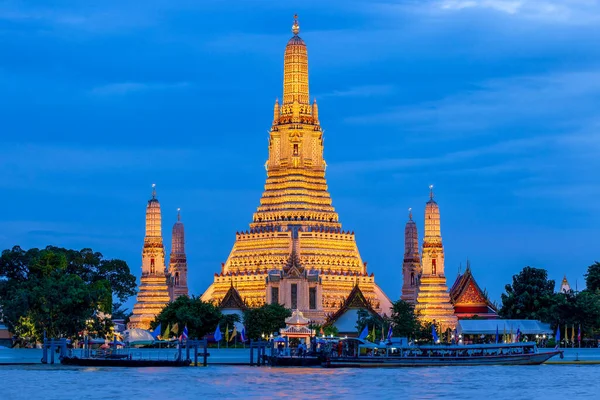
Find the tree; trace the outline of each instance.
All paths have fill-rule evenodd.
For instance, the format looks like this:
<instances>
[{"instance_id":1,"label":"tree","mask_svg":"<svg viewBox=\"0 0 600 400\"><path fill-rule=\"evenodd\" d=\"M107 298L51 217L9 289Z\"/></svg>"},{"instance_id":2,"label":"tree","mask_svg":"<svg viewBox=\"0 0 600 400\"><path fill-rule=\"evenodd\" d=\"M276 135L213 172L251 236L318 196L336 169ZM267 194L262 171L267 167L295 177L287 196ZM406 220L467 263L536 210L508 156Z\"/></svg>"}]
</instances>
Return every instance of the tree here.
<instances>
[{"instance_id":1,"label":"tree","mask_svg":"<svg viewBox=\"0 0 600 400\"><path fill-rule=\"evenodd\" d=\"M89 328L102 335L108 332L113 324L104 317L112 312L112 296L125 297L135 289L135 276L131 288L131 275L125 262L118 260L103 260L101 253L94 253L90 248L78 251L49 246L42 250L35 248L26 251L16 246L9 250L4 250L0 257L0 306L4 311L4 319L10 329L40 340L45 331L48 337L74 337L82 330Z\"/></svg>"},{"instance_id":2,"label":"tree","mask_svg":"<svg viewBox=\"0 0 600 400\"><path fill-rule=\"evenodd\" d=\"M245 310L243 318L246 331L246 336L251 339L257 339L261 338L262 334L269 335L277 332L282 328L286 328L285 319L291 316L292 314L291 310L286 308L282 305L278 304L266 304L260 307Z\"/></svg>"},{"instance_id":3,"label":"tree","mask_svg":"<svg viewBox=\"0 0 600 400\"><path fill-rule=\"evenodd\" d=\"M600 262L596 262L589 266L586 275L585 273L586 286L587 290L592 291L590 292L595 292L600 289Z\"/></svg>"},{"instance_id":4,"label":"tree","mask_svg":"<svg viewBox=\"0 0 600 400\"><path fill-rule=\"evenodd\" d=\"M513 275L513 283L505 286L506 293L501 295L502 301L502 307L498 313L504 318L513 319L533 319L547 321L551 320L551 309L554 303L554 292L555 282L548 279L546 270L527 266L517 275Z\"/></svg>"},{"instance_id":5,"label":"tree","mask_svg":"<svg viewBox=\"0 0 600 400\"><path fill-rule=\"evenodd\" d=\"M150 325L153 330L160 322L163 332L169 324L171 327L178 323L179 330L178 335L187 325L188 329L188 336L191 338L200 338L215 332L217 326L223 317L219 309L212 303L202 301L199 297L194 297L180 296L175 301L167 304Z\"/></svg>"},{"instance_id":6,"label":"tree","mask_svg":"<svg viewBox=\"0 0 600 400\"><path fill-rule=\"evenodd\" d=\"M416 337L421 328L420 323L414 311L414 305L402 300L398 300L392 304L392 312L390 318L393 328L393 335L401 337Z\"/></svg>"},{"instance_id":7,"label":"tree","mask_svg":"<svg viewBox=\"0 0 600 400\"><path fill-rule=\"evenodd\" d=\"M363 331L366 325L368 331L367 340L374 342L376 340L376 336L383 330L384 323L384 319L378 315L374 315L363 309L359 309L357 313L357 319L356 328L359 335ZM375 335L373 335L373 331L375 331Z\"/></svg>"}]
</instances>

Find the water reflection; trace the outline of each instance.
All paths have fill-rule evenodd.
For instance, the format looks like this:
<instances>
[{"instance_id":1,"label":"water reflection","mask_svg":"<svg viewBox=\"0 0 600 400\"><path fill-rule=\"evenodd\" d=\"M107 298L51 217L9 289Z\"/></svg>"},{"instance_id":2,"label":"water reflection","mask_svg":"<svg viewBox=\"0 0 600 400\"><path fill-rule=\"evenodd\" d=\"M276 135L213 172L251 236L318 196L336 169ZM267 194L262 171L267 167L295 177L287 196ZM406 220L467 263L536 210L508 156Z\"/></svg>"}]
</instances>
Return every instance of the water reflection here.
<instances>
[{"instance_id":1,"label":"water reflection","mask_svg":"<svg viewBox=\"0 0 600 400\"><path fill-rule=\"evenodd\" d=\"M387 399L396 398L434 399L443 397L465 399L480 399L491 396L495 399L576 398L595 398L595 382L598 371L597 366L554 366L548 365L529 367L460 367L381 369L345 369L244 367L238 366L233 367L219 366L180 368L84 368L36 365L32 366L0 366L0 379L3 399L35 399L43 392L46 400L71 398L102 399L127 399L146 398L197 399L202 397L253 398L271 398L286 397L310 399L335 398Z\"/></svg>"}]
</instances>

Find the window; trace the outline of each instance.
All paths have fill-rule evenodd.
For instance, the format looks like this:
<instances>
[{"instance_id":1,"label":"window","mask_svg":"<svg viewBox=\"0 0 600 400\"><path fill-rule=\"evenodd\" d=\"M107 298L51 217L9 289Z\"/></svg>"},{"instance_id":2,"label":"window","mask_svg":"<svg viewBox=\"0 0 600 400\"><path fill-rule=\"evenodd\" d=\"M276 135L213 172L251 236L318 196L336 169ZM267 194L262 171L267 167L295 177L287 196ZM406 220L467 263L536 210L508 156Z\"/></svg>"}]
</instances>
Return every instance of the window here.
<instances>
[{"instance_id":1,"label":"window","mask_svg":"<svg viewBox=\"0 0 600 400\"><path fill-rule=\"evenodd\" d=\"M279 302L279 288L277 287L271 287L271 304L278 304Z\"/></svg>"},{"instance_id":2,"label":"window","mask_svg":"<svg viewBox=\"0 0 600 400\"><path fill-rule=\"evenodd\" d=\"M294 156L298 156L299 151L299 147L298 144L294 144L293 147L293 154Z\"/></svg>"},{"instance_id":3,"label":"window","mask_svg":"<svg viewBox=\"0 0 600 400\"><path fill-rule=\"evenodd\" d=\"M437 274L437 268L436 261L438 260L434 259L432 261L432 274L435 275Z\"/></svg>"},{"instance_id":4,"label":"window","mask_svg":"<svg viewBox=\"0 0 600 400\"><path fill-rule=\"evenodd\" d=\"M178 286L179 286L180 279L179 278L179 272L176 272L175 275L175 285Z\"/></svg>"},{"instance_id":5,"label":"window","mask_svg":"<svg viewBox=\"0 0 600 400\"><path fill-rule=\"evenodd\" d=\"M297 309L297 284L291 284L291 309Z\"/></svg>"},{"instance_id":6,"label":"window","mask_svg":"<svg viewBox=\"0 0 600 400\"><path fill-rule=\"evenodd\" d=\"M155 261L153 257L150 261L150 273L153 274L155 273Z\"/></svg>"},{"instance_id":7,"label":"window","mask_svg":"<svg viewBox=\"0 0 600 400\"><path fill-rule=\"evenodd\" d=\"M415 276L414 272L411 272L411 286L414 286L415 282Z\"/></svg>"},{"instance_id":8,"label":"window","mask_svg":"<svg viewBox=\"0 0 600 400\"><path fill-rule=\"evenodd\" d=\"M316 310L316 296L317 298L316 291L316 287L310 287L309 290L309 309L312 310Z\"/></svg>"}]
</instances>

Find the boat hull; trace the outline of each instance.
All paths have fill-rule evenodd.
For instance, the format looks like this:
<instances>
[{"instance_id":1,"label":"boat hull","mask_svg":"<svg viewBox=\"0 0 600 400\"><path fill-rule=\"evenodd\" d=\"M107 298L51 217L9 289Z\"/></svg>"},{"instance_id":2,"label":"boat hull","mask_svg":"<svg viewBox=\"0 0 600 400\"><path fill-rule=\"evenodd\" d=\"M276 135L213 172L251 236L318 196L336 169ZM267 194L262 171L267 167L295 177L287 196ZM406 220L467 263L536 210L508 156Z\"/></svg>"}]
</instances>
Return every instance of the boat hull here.
<instances>
[{"instance_id":1,"label":"boat hull","mask_svg":"<svg viewBox=\"0 0 600 400\"><path fill-rule=\"evenodd\" d=\"M539 365L556 355L560 354L560 351L553 351L533 354L521 354L497 356L467 357L377 357L335 358L324 362L321 366L329 368L369 368L402 367L425 367L448 366L471 366L494 365Z\"/></svg>"},{"instance_id":2,"label":"boat hull","mask_svg":"<svg viewBox=\"0 0 600 400\"><path fill-rule=\"evenodd\" d=\"M183 360L179 361L171 360L146 360L124 359L93 358L92 358L64 357L61 360L61 364L66 365L86 366L97 367L184 367L190 365L190 360Z\"/></svg>"}]
</instances>

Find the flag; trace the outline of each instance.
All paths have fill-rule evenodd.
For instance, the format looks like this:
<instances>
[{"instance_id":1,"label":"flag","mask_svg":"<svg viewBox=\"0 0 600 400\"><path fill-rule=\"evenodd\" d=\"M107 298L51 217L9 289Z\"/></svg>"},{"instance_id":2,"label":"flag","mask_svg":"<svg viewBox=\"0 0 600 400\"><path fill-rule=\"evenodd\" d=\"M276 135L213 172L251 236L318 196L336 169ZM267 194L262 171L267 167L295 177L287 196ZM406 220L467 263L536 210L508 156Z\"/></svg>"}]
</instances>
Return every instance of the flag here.
<instances>
[{"instance_id":1,"label":"flag","mask_svg":"<svg viewBox=\"0 0 600 400\"><path fill-rule=\"evenodd\" d=\"M243 326L240 336L241 336L241 341L244 342L248 339L246 339L245 331L245 327Z\"/></svg>"},{"instance_id":2,"label":"flag","mask_svg":"<svg viewBox=\"0 0 600 400\"><path fill-rule=\"evenodd\" d=\"M518 342L520 341L521 331L520 333L520 328L517 328L516 337L515 341Z\"/></svg>"},{"instance_id":3,"label":"flag","mask_svg":"<svg viewBox=\"0 0 600 400\"><path fill-rule=\"evenodd\" d=\"M557 329L555 337L556 346L557 350L560 346L560 327L561 326L557 325Z\"/></svg>"},{"instance_id":4,"label":"flag","mask_svg":"<svg viewBox=\"0 0 600 400\"><path fill-rule=\"evenodd\" d=\"M388 341L391 340L393 332L392 327L392 326L390 323L387 335L387 339Z\"/></svg>"},{"instance_id":5,"label":"flag","mask_svg":"<svg viewBox=\"0 0 600 400\"><path fill-rule=\"evenodd\" d=\"M436 325L432 325L432 336L435 344L439 342L439 338L436 331L435 326Z\"/></svg>"},{"instance_id":6,"label":"flag","mask_svg":"<svg viewBox=\"0 0 600 400\"><path fill-rule=\"evenodd\" d=\"M225 338L225 342L228 343L229 341L229 333L228 324L226 325Z\"/></svg>"},{"instance_id":7,"label":"flag","mask_svg":"<svg viewBox=\"0 0 600 400\"><path fill-rule=\"evenodd\" d=\"M322 326L321 325L320 332L321 336L324 336L324 331Z\"/></svg>"},{"instance_id":8,"label":"flag","mask_svg":"<svg viewBox=\"0 0 600 400\"><path fill-rule=\"evenodd\" d=\"M163 335L161 336L167 340L170 338L170 325L168 325Z\"/></svg>"},{"instance_id":9,"label":"flag","mask_svg":"<svg viewBox=\"0 0 600 400\"><path fill-rule=\"evenodd\" d=\"M375 327L375 324L374 323L371 335L371 339L374 343L376 339Z\"/></svg>"},{"instance_id":10,"label":"flag","mask_svg":"<svg viewBox=\"0 0 600 400\"><path fill-rule=\"evenodd\" d=\"M187 340L188 338L188 329L186 324L181 335L180 336L180 340Z\"/></svg>"},{"instance_id":11,"label":"flag","mask_svg":"<svg viewBox=\"0 0 600 400\"><path fill-rule=\"evenodd\" d=\"M151 334L156 341L158 337L161 333L161 323L159 323L155 328Z\"/></svg>"},{"instance_id":12,"label":"flag","mask_svg":"<svg viewBox=\"0 0 600 400\"><path fill-rule=\"evenodd\" d=\"M215 341L219 342L222 338L222 336L219 325L217 325L217 327L215 331L214 336Z\"/></svg>"},{"instance_id":13,"label":"flag","mask_svg":"<svg viewBox=\"0 0 600 400\"><path fill-rule=\"evenodd\" d=\"M177 323L172 327L172 331L176 336L179 332L178 323Z\"/></svg>"},{"instance_id":14,"label":"flag","mask_svg":"<svg viewBox=\"0 0 600 400\"><path fill-rule=\"evenodd\" d=\"M499 329L497 324L496 334L495 341L496 344L498 344L499 340Z\"/></svg>"},{"instance_id":15,"label":"flag","mask_svg":"<svg viewBox=\"0 0 600 400\"><path fill-rule=\"evenodd\" d=\"M363 339L364 340L368 335L368 325L366 325L360 335L359 334L359 339Z\"/></svg>"},{"instance_id":16,"label":"flag","mask_svg":"<svg viewBox=\"0 0 600 400\"><path fill-rule=\"evenodd\" d=\"M575 339L575 331L574 324L572 324L572 331L571 338L571 342L574 343Z\"/></svg>"},{"instance_id":17,"label":"flag","mask_svg":"<svg viewBox=\"0 0 600 400\"><path fill-rule=\"evenodd\" d=\"M234 328L230 337L229 342L233 341L237 335L237 330L235 325L234 324Z\"/></svg>"},{"instance_id":18,"label":"flag","mask_svg":"<svg viewBox=\"0 0 600 400\"><path fill-rule=\"evenodd\" d=\"M514 341L513 332L513 328L511 324L510 329L510 342L513 343Z\"/></svg>"},{"instance_id":19,"label":"flag","mask_svg":"<svg viewBox=\"0 0 600 400\"><path fill-rule=\"evenodd\" d=\"M578 333L577 338L578 342L581 342L581 326L579 323L578 328Z\"/></svg>"},{"instance_id":20,"label":"flag","mask_svg":"<svg viewBox=\"0 0 600 400\"><path fill-rule=\"evenodd\" d=\"M381 341L385 340L384 339L384 327L382 323L381 330Z\"/></svg>"},{"instance_id":21,"label":"flag","mask_svg":"<svg viewBox=\"0 0 600 400\"><path fill-rule=\"evenodd\" d=\"M506 333L506 327L504 324L503 335L503 342L505 343L507 342Z\"/></svg>"}]
</instances>

